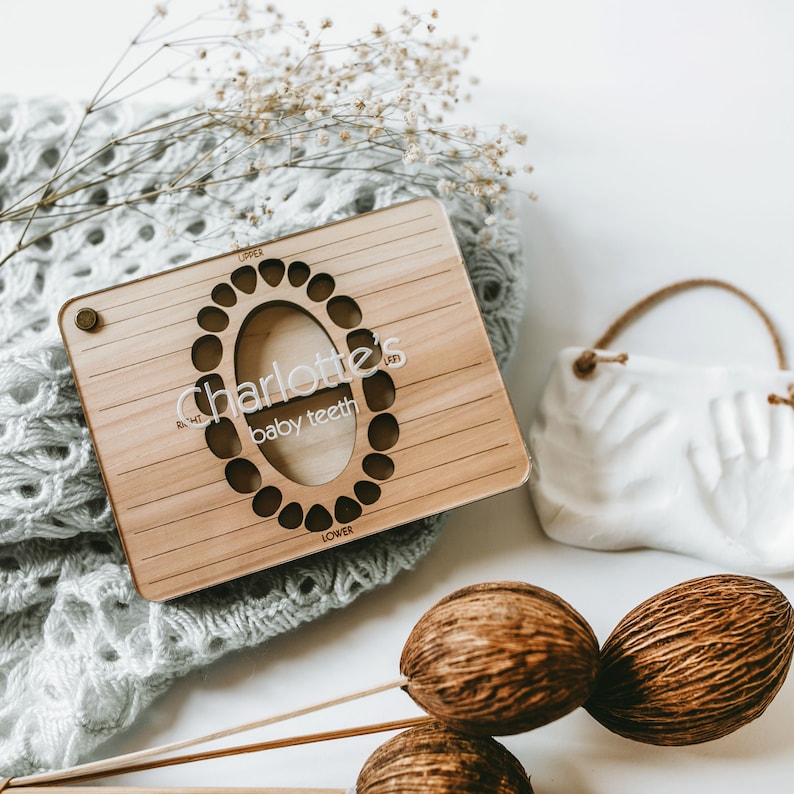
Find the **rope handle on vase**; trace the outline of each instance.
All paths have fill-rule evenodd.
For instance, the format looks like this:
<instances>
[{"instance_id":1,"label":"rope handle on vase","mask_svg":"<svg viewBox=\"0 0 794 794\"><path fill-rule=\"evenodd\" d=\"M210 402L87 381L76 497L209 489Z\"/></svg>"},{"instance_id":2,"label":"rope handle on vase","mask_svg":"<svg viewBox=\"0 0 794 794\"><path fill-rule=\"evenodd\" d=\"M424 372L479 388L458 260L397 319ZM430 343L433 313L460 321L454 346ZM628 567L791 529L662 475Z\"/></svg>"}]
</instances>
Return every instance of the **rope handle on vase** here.
<instances>
[{"instance_id":1,"label":"rope handle on vase","mask_svg":"<svg viewBox=\"0 0 794 794\"><path fill-rule=\"evenodd\" d=\"M639 317L666 299L687 290L703 287L712 287L725 290L737 296L750 306L761 319L769 334L772 341L779 370L787 370L788 366L780 335L768 314L749 294L732 284L723 280L711 278L695 278L675 282L651 293L634 304L617 318L591 348L583 351L574 362L573 371L578 378L585 379L591 376L599 363L616 363L625 364L629 357L626 352L611 356L601 354L595 351L608 349L616 337L629 325ZM791 384L787 398L770 393L767 400L772 404L784 404L794 408L794 384Z\"/></svg>"}]
</instances>

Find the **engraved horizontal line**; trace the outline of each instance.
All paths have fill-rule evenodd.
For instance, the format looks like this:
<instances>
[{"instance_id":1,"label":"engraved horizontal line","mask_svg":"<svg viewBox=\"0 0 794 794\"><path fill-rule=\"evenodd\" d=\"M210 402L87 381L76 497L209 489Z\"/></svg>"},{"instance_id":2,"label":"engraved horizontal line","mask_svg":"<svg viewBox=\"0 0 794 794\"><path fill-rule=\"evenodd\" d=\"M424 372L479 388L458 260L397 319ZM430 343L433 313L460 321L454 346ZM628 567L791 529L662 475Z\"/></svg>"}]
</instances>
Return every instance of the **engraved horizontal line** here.
<instances>
[{"instance_id":1,"label":"engraved horizontal line","mask_svg":"<svg viewBox=\"0 0 794 794\"><path fill-rule=\"evenodd\" d=\"M403 252L391 257L387 257L370 263L366 265L337 274L338 277L360 274L364 270L383 267L399 261L405 262L406 259L415 257L419 255L428 253L433 250L442 246L435 245L407 254ZM393 286L402 286L412 281L402 281ZM372 293L357 293L357 295L368 295Z\"/></svg>"},{"instance_id":2,"label":"engraved horizontal line","mask_svg":"<svg viewBox=\"0 0 794 794\"><path fill-rule=\"evenodd\" d=\"M389 481L392 482L428 472L435 469L447 466L486 454L509 446L510 445L506 442L453 459L443 461L443 462L412 471L394 478Z\"/></svg>"},{"instance_id":3,"label":"engraved horizontal line","mask_svg":"<svg viewBox=\"0 0 794 794\"><path fill-rule=\"evenodd\" d=\"M100 412L106 411L132 404L148 398L161 396L174 391L180 387L170 386L158 392L148 392L140 396L131 398L131 399L105 406L97 409ZM183 391L188 388L190 387L184 387Z\"/></svg>"},{"instance_id":4,"label":"engraved horizontal line","mask_svg":"<svg viewBox=\"0 0 794 794\"><path fill-rule=\"evenodd\" d=\"M367 292L357 293L356 297L360 299L390 290L402 288L418 282L425 281L437 276L442 276L447 274L451 271L451 267L446 269L432 273L419 276L417 278L401 281L397 284L393 284L371 290Z\"/></svg>"},{"instance_id":5,"label":"engraved horizontal line","mask_svg":"<svg viewBox=\"0 0 794 794\"><path fill-rule=\"evenodd\" d=\"M88 347L82 348L81 352L88 352L119 343L152 333L160 333L165 329L180 325L187 322L194 321L196 317L188 317L174 322L161 325L131 334L119 337ZM142 315L138 315L135 317L126 319L136 319ZM109 323L106 325L112 325L118 323ZM163 307L170 309L171 307Z\"/></svg>"},{"instance_id":6,"label":"engraved horizontal line","mask_svg":"<svg viewBox=\"0 0 794 794\"><path fill-rule=\"evenodd\" d=\"M421 384L440 377L445 377L456 373L460 373L478 366L482 365L483 361L478 361L459 367L432 374L424 378L409 382L400 384L400 388L404 389Z\"/></svg>"},{"instance_id":7,"label":"engraved horizontal line","mask_svg":"<svg viewBox=\"0 0 794 794\"><path fill-rule=\"evenodd\" d=\"M391 319L380 320L378 324L382 327L403 322L409 320L415 319L422 316L439 312L456 307L461 305L462 301L457 301L442 306L438 306L409 315L402 316Z\"/></svg>"},{"instance_id":8,"label":"engraved horizontal line","mask_svg":"<svg viewBox=\"0 0 794 794\"><path fill-rule=\"evenodd\" d=\"M196 571L205 569L247 556L260 553L284 543L293 542L296 538L291 537L275 541L249 550L243 551L221 558L217 558L200 565L192 565L189 570L177 572L160 578L155 580L146 580L150 584L160 584L164 582L174 580L184 576L192 574Z\"/></svg>"},{"instance_id":9,"label":"engraved horizontal line","mask_svg":"<svg viewBox=\"0 0 794 794\"><path fill-rule=\"evenodd\" d=\"M435 495L466 485L510 472L518 469L517 465L511 465L463 480L459 480L449 485L432 490L426 491L419 495L403 501L396 505L390 505L377 508L369 511L369 515L373 515L397 508L413 502L417 502L426 499L427 497ZM401 479L401 476L389 481ZM414 476L412 475L403 475L403 477Z\"/></svg>"},{"instance_id":10,"label":"engraved horizontal line","mask_svg":"<svg viewBox=\"0 0 794 794\"><path fill-rule=\"evenodd\" d=\"M310 252L323 250L322 249L342 242L383 232L391 229L395 229L418 221L422 221L432 217L432 213L428 213L421 215L416 215L387 224L382 225L375 228L342 238L336 238L324 243L294 252L291 256L300 256ZM317 260L317 263L331 260L339 257L334 256L321 260ZM393 242L401 238L391 238L386 242ZM363 251L372 246L367 246L356 251L358 252ZM315 231L320 231L323 227L321 227ZM432 227L434 231L436 227Z\"/></svg>"},{"instance_id":11,"label":"engraved horizontal line","mask_svg":"<svg viewBox=\"0 0 794 794\"><path fill-rule=\"evenodd\" d=\"M155 559L215 540L227 537L234 534L248 530L263 523L275 520L275 517L266 519L262 519L249 524L219 532L207 537L197 539L172 548L163 550L140 558L143 562Z\"/></svg>"},{"instance_id":12,"label":"engraved horizontal line","mask_svg":"<svg viewBox=\"0 0 794 794\"><path fill-rule=\"evenodd\" d=\"M200 298L192 297L187 299L166 305L126 317L104 323L102 327L107 328L131 322L138 321L145 316L155 314L159 312L172 312L176 307L198 302ZM123 336L118 336L111 340L93 346L84 350L92 350L109 345L114 344L146 334L159 332L160 330L187 322L196 320L196 317L191 315L175 322L163 325L159 324L144 331Z\"/></svg>"},{"instance_id":13,"label":"engraved horizontal line","mask_svg":"<svg viewBox=\"0 0 794 794\"><path fill-rule=\"evenodd\" d=\"M407 254L403 251L393 256L386 257L359 267L339 272L334 275L341 277L359 273L365 270L377 267L381 267L387 264L406 259L409 255L412 258L435 250L444 247L440 242Z\"/></svg>"},{"instance_id":14,"label":"engraved horizontal line","mask_svg":"<svg viewBox=\"0 0 794 794\"><path fill-rule=\"evenodd\" d=\"M486 394L464 402L456 403L447 407L421 414L411 418L401 420L400 425L401 427L407 424L458 409L470 406L492 398L494 394Z\"/></svg>"},{"instance_id":15,"label":"engraved horizontal line","mask_svg":"<svg viewBox=\"0 0 794 794\"><path fill-rule=\"evenodd\" d=\"M223 478L204 483L193 487L179 489L181 490L174 493L170 493L144 502L127 506L126 509L131 510L147 506L176 497L188 492L195 491L227 481Z\"/></svg>"},{"instance_id":16,"label":"engraved horizontal line","mask_svg":"<svg viewBox=\"0 0 794 794\"><path fill-rule=\"evenodd\" d=\"M468 479L459 481L452 485L443 487L429 493L439 493L459 486L466 485L483 480L487 478L507 473L508 472L517 470L518 466L513 465L490 471L486 474L482 474ZM410 501L415 501L423 497L416 497Z\"/></svg>"},{"instance_id":17,"label":"engraved horizontal line","mask_svg":"<svg viewBox=\"0 0 794 794\"><path fill-rule=\"evenodd\" d=\"M205 446L196 449L187 451L173 456L148 462L144 464L115 474L116 477L123 477L159 465L166 463L171 463L176 460L207 451L207 447Z\"/></svg>"},{"instance_id":18,"label":"engraved horizontal line","mask_svg":"<svg viewBox=\"0 0 794 794\"><path fill-rule=\"evenodd\" d=\"M484 421L478 424L467 426L441 435L426 439L417 443L393 449L391 454L395 454L418 447L423 447L430 443L454 436L492 424L501 422L501 418L497 418ZM402 424L406 424L404 421Z\"/></svg>"},{"instance_id":19,"label":"engraved horizontal line","mask_svg":"<svg viewBox=\"0 0 794 794\"><path fill-rule=\"evenodd\" d=\"M138 361L125 364L121 366L89 374L89 378L101 377L101 376L128 369L134 366L138 366L145 364L180 353L183 354L191 348L182 348L175 350L169 351L160 355L151 357Z\"/></svg>"},{"instance_id":20,"label":"engraved horizontal line","mask_svg":"<svg viewBox=\"0 0 794 794\"><path fill-rule=\"evenodd\" d=\"M437 231L436 227L430 227L385 241L380 241L355 249L349 250L336 255L316 260L315 265L322 265L337 260L350 258L351 256L399 242L401 243L410 238L415 238L431 234ZM340 276L349 275L373 267L380 266L388 262L406 258L406 252L401 252L400 254L345 271L340 271L335 275ZM443 247L441 243L435 243L427 247L411 253L410 256L415 256L422 253L426 253L435 249Z\"/></svg>"},{"instance_id":21,"label":"engraved horizontal line","mask_svg":"<svg viewBox=\"0 0 794 794\"><path fill-rule=\"evenodd\" d=\"M359 254L372 249L380 248L388 244L392 244L396 242L402 242L408 239L420 237L437 231L437 227L428 227L384 241L377 241L365 246L347 251L343 253L317 260L314 264L320 264L332 261L338 259L346 258L353 254ZM439 244L433 244L428 250L439 247ZM371 266L366 264L362 269Z\"/></svg>"},{"instance_id":22,"label":"engraved horizontal line","mask_svg":"<svg viewBox=\"0 0 794 794\"><path fill-rule=\"evenodd\" d=\"M205 262L210 262L215 257L210 258L178 266L174 269L170 269L159 273L154 273L144 277L139 280L141 282L156 278L168 276L172 276L181 270L187 270L193 266L197 266ZM212 281L217 280L218 276L216 274L197 280L192 280L188 283L181 282L177 286L162 290L158 292L158 296L162 296L169 293L182 291L187 287L200 285ZM104 310L116 309L143 301L151 300L152 296L149 291L146 294L139 297L106 306ZM128 282L128 284L121 284L116 288L122 288L127 286L131 287L134 282ZM221 254L218 256L223 256L226 254Z\"/></svg>"},{"instance_id":23,"label":"engraved horizontal line","mask_svg":"<svg viewBox=\"0 0 794 794\"><path fill-rule=\"evenodd\" d=\"M195 513L180 516L180 517L145 528L132 531L131 535L140 535L175 524L193 519L220 510L224 510L228 507L250 501L250 494L244 497L233 501L228 501L213 507L206 508Z\"/></svg>"}]
</instances>

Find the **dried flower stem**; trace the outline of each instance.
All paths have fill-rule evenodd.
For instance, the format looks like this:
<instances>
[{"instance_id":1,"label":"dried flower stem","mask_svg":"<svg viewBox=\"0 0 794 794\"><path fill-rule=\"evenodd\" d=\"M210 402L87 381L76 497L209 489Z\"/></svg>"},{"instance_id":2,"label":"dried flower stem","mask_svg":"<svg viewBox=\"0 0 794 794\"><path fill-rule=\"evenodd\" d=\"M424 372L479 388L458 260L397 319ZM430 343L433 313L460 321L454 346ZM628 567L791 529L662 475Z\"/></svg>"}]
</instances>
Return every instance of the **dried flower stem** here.
<instances>
[{"instance_id":1,"label":"dried flower stem","mask_svg":"<svg viewBox=\"0 0 794 794\"><path fill-rule=\"evenodd\" d=\"M96 90L44 183L28 190L0 212L0 223L20 227L11 251L0 252L0 265L30 246L43 243L51 236L120 208L139 210L157 220L157 212L147 213L143 206L175 193L200 191L226 203L216 190L227 184L281 168L363 169L386 173L444 196L459 196L478 205L488 218L502 210L514 168L504 162L513 146L523 144L525 135L503 127L489 138L468 125L455 129L443 121L460 99L460 65L469 52L460 42L435 37L435 13L425 18L406 12L401 24L392 29L374 25L370 34L342 45L322 43L331 22L325 19L314 36L303 22L288 24L271 4L258 11L244 0L220 0L228 30L222 32L223 18L214 17L212 35L192 35L192 28L209 20L204 14L165 33L158 32L169 8L158 7ZM90 120L166 81L185 81L201 90L191 106L156 112L141 127L112 138L88 152L83 139ZM273 213L264 201L259 206L229 207L232 216L204 234L207 240L229 231L236 218L247 218L254 227ZM162 165L163 157L174 147L190 152L190 162L171 173ZM184 58L180 66L162 71L141 85L134 85L167 54ZM121 72L129 59L150 47L126 73ZM140 177L141 189L130 192L129 177ZM354 150L366 158L349 158Z\"/></svg>"}]
</instances>

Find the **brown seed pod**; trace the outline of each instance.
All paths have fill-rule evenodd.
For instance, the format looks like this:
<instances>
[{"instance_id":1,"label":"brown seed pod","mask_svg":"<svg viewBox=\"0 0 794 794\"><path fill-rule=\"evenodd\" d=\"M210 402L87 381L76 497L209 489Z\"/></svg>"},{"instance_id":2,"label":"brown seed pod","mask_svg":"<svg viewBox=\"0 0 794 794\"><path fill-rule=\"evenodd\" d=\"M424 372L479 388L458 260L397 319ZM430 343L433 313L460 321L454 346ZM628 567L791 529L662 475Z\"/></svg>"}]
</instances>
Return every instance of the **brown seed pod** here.
<instances>
[{"instance_id":1,"label":"brown seed pod","mask_svg":"<svg viewBox=\"0 0 794 794\"><path fill-rule=\"evenodd\" d=\"M597 720L613 732L638 741L658 745L688 745L712 740L730 733L761 715L782 685L791 662L794 645L794 611L786 596L771 584L751 577L723 574L689 580L651 597L626 615L602 647L602 667L594 694L584 707Z\"/></svg>"},{"instance_id":2,"label":"brown seed pod","mask_svg":"<svg viewBox=\"0 0 794 794\"><path fill-rule=\"evenodd\" d=\"M532 794L532 787L525 771L519 762L507 749L490 737L465 735L435 721L402 732L379 747L366 761L359 774L355 794L515 794Z\"/></svg>"},{"instance_id":3,"label":"brown seed pod","mask_svg":"<svg viewBox=\"0 0 794 794\"><path fill-rule=\"evenodd\" d=\"M466 733L491 736L515 734L547 724L580 706L592 693L599 664L599 646L591 627L573 607L552 592L520 582L494 582L462 588L441 600L418 620L404 646L399 668L409 682L404 688L415 702L436 719Z\"/></svg>"}]
</instances>

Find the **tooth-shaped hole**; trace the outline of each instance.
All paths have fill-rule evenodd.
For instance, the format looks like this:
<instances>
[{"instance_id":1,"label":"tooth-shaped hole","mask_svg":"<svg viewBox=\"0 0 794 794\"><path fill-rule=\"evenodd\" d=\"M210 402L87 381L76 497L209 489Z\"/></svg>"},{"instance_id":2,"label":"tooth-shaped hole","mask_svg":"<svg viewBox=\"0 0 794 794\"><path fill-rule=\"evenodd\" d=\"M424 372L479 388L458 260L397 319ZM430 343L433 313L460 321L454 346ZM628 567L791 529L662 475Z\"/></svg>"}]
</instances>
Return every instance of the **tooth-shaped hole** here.
<instances>
[{"instance_id":1,"label":"tooth-shaped hole","mask_svg":"<svg viewBox=\"0 0 794 794\"><path fill-rule=\"evenodd\" d=\"M223 352L221 341L216 336L210 335L205 335L195 341L192 348L192 360L195 367L198 371L206 372L217 367L221 360Z\"/></svg>"},{"instance_id":2,"label":"tooth-shaped hole","mask_svg":"<svg viewBox=\"0 0 794 794\"><path fill-rule=\"evenodd\" d=\"M294 287L302 286L307 280L310 274L310 269L306 263L297 261L290 264L288 270L288 279L290 284Z\"/></svg>"},{"instance_id":3,"label":"tooth-shaped hole","mask_svg":"<svg viewBox=\"0 0 794 794\"><path fill-rule=\"evenodd\" d=\"M237 301L237 297L233 289L229 284L222 283L215 286L211 293L212 300L219 305L227 308L235 305Z\"/></svg>"},{"instance_id":4,"label":"tooth-shaped hole","mask_svg":"<svg viewBox=\"0 0 794 794\"><path fill-rule=\"evenodd\" d=\"M224 459L233 458L240 454L242 447L239 437L233 423L227 417L223 417L217 422L212 422L205 428L205 437L208 448L219 458Z\"/></svg>"},{"instance_id":5,"label":"tooth-shaped hole","mask_svg":"<svg viewBox=\"0 0 794 794\"><path fill-rule=\"evenodd\" d=\"M266 259L259 263L259 271L263 279L269 286L274 287L278 286L281 282L285 273L285 267L284 262L279 259Z\"/></svg>"},{"instance_id":6,"label":"tooth-shaped hole","mask_svg":"<svg viewBox=\"0 0 794 794\"><path fill-rule=\"evenodd\" d=\"M330 318L338 327L347 329L356 327L362 320L362 314L360 309L356 302L351 298L347 296L338 296L329 300L326 306L327 311Z\"/></svg>"},{"instance_id":7,"label":"tooth-shaped hole","mask_svg":"<svg viewBox=\"0 0 794 794\"><path fill-rule=\"evenodd\" d=\"M330 528L333 522L333 520L328 510L321 505L315 504L310 509L307 514L305 524L306 529L312 532L321 532Z\"/></svg>"},{"instance_id":8,"label":"tooth-shaped hole","mask_svg":"<svg viewBox=\"0 0 794 794\"><path fill-rule=\"evenodd\" d=\"M256 466L245 458L238 458L228 463L225 470L226 478L232 488L240 493L252 493L261 487L261 476Z\"/></svg>"},{"instance_id":9,"label":"tooth-shaped hole","mask_svg":"<svg viewBox=\"0 0 794 794\"><path fill-rule=\"evenodd\" d=\"M365 473L374 479L382 481L390 478L394 472L394 463L388 456L377 453L373 453L366 456L362 463L362 467Z\"/></svg>"},{"instance_id":10,"label":"tooth-shaped hole","mask_svg":"<svg viewBox=\"0 0 794 794\"><path fill-rule=\"evenodd\" d=\"M261 490L255 495L252 505L254 512L261 517L271 517L276 513L281 505L282 499L282 494L280 490L273 486L267 486Z\"/></svg>"},{"instance_id":11,"label":"tooth-shaped hole","mask_svg":"<svg viewBox=\"0 0 794 794\"><path fill-rule=\"evenodd\" d=\"M334 290L335 286L335 281L329 274L321 273L314 276L309 283L307 290L307 294L310 299L316 302L320 302L325 300L330 297Z\"/></svg>"},{"instance_id":12,"label":"tooth-shaped hole","mask_svg":"<svg viewBox=\"0 0 794 794\"><path fill-rule=\"evenodd\" d=\"M283 509L279 515L278 520L280 525L287 529L296 529L303 523L303 511L301 505L296 502L291 502Z\"/></svg>"},{"instance_id":13,"label":"tooth-shaped hole","mask_svg":"<svg viewBox=\"0 0 794 794\"><path fill-rule=\"evenodd\" d=\"M399 426L394 416L385 412L376 416L369 425L368 432L368 440L373 449L380 451L384 451L391 448L397 443L399 436Z\"/></svg>"},{"instance_id":14,"label":"tooth-shaped hole","mask_svg":"<svg viewBox=\"0 0 794 794\"><path fill-rule=\"evenodd\" d=\"M239 268L234 271L231 276L231 280L235 287L242 292L249 294L255 292L257 281L257 274L253 267L247 265Z\"/></svg>"},{"instance_id":15,"label":"tooth-shaped hole","mask_svg":"<svg viewBox=\"0 0 794 794\"><path fill-rule=\"evenodd\" d=\"M220 375L216 373L212 373L202 377L197 381L196 386L199 390L195 397L195 401L198 408L201 413L210 416L214 415L210 401L210 397L213 400L217 414L225 412L228 406L228 401L225 393L218 392L225 392L224 383Z\"/></svg>"},{"instance_id":16,"label":"tooth-shaped hole","mask_svg":"<svg viewBox=\"0 0 794 794\"><path fill-rule=\"evenodd\" d=\"M335 518L339 523L346 524L351 522L358 518L362 513L362 509L359 503L347 496L340 496L336 501L334 511Z\"/></svg>"},{"instance_id":17,"label":"tooth-shaped hole","mask_svg":"<svg viewBox=\"0 0 794 794\"><path fill-rule=\"evenodd\" d=\"M363 389L367 405L371 411L376 412L382 411L391 407L395 399L395 390L394 383L389 374L380 370L363 380Z\"/></svg>"},{"instance_id":18,"label":"tooth-shaped hole","mask_svg":"<svg viewBox=\"0 0 794 794\"><path fill-rule=\"evenodd\" d=\"M368 505L374 504L380 498L381 492L381 488L375 483L365 480L360 480L354 486L354 493L361 504Z\"/></svg>"},{"instance_id":19,"label":"tooth-shaped hole","mask_svg":"<svg viewBox=\"0 0 794 794\"><path fill-rule=\"evenodd\" d=\"M347 343L352 357L357 363L359 369L364 370L377 366L382 358L382 349L373 332L366 328L362 328L351 332L347 336ZM362 352L366 350L370 351L368 355Z\"/></svg>"},{"instance_id":20,"label":"tooth-shaped hole","mask_svg":"<svg viewBox=\"0 0 794 794\"><path fill-rule=\"evenodd\" d=\"M228 315L220 309L212 306L201 308L197 316L197 321L199 325L203 330L216 333L224 331L228 327L229 321Z\"/></svg>"}]
</instances>

